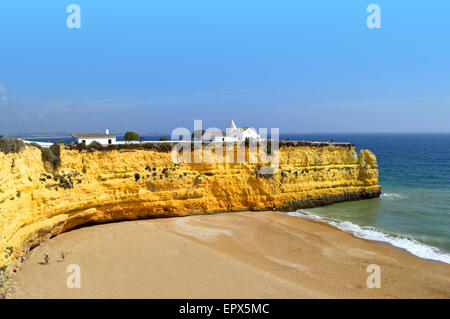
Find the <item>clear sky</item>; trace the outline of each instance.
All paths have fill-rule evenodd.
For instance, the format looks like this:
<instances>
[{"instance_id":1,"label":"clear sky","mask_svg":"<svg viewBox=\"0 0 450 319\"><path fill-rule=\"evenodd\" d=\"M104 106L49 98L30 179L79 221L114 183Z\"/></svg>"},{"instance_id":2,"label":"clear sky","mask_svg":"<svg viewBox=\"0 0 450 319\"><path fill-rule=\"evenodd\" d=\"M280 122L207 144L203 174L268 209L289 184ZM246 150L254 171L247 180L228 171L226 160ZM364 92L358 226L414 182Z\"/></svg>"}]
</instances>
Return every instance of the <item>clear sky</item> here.
<instances>
[{"instance_id":1,"label":"clear sky","mask_svg":"<svg viewBox=\"0 0 450 319\"><path fill-rule=\"evenodd\" d=\"M176 127L192 128L194 119L202 119L205 127L225 128L232 117L241 126L280 128L282 133L307 132L373 132L450 131L450 0L409 1L313 0L195 0L104 1L98 0L0 0L0 134L21 132L98 131L108 128L115 133L131 129L142 133L169 132ZM381 29L369 29L366 25L367 5L377 3L381 9ZM71 2L81 6L81 29L68 29L66 8Z\"/></svg>"}]
</instances>

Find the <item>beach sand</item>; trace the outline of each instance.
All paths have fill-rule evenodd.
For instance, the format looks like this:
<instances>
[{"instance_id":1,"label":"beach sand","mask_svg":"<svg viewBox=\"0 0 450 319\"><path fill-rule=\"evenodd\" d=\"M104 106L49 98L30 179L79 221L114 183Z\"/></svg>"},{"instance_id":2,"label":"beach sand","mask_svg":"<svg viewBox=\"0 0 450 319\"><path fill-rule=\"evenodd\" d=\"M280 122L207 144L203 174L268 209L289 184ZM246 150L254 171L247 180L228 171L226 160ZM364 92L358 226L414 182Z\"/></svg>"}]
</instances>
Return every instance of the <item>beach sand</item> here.
<instances>
[{"instance_id":1,"label":"beach sand","mask_svg":"<svg viewBox=\"0 0 450 319\"><path fill-rule=\"evenodd\" d=\"M15 277L15 298L450 298L450 265L421 259L389 246L357 238L325 224L271 212L247 212L158 219L115 223L82 228L62 234L42 244L31 251ZM66 282L68 275L66 269L69 264L78 264L81 271L81 288L68 289ZM366 282L368 275L367 266L375 263L381 268L381 288L368 288ZM44 252L50 256L50 264L42 266ZM65 261L60 261L59 255L62 250L66 256Z\"/></svg>"}]
</instances>

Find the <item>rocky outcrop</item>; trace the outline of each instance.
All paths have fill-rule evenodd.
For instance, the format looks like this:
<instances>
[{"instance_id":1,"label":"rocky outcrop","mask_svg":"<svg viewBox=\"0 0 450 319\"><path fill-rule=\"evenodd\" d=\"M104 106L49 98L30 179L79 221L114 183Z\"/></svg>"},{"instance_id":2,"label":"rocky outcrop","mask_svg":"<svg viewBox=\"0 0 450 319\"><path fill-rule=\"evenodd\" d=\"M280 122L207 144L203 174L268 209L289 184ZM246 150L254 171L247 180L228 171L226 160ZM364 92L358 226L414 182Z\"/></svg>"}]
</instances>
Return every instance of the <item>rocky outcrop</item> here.
<instances>
[{"instance_id":1,"label":"rocky outcrop","mask_svg":"<svg viewBox=\"0 0 450 319\"><path fill-rule=\"evenodd\" d=\"M353 145L305 145L279 148L280 168L261 175L261 164L255 163L227 164L177 164L172 161L170 154L153 150L136 150L82 151L61 149L61 166L57 172L50 172L48 164L43 163L40 150L30 147L18 154L5 154L0 152L0 252L9 251L0 255L0 266L7 266L41 241L80 225L144 218L178 216L219 212L274 209L287 210L331 204L337 202L379 197L378 173L375 155L367 150L361 151L358 158Z\"/></svg>"}]
</instances>

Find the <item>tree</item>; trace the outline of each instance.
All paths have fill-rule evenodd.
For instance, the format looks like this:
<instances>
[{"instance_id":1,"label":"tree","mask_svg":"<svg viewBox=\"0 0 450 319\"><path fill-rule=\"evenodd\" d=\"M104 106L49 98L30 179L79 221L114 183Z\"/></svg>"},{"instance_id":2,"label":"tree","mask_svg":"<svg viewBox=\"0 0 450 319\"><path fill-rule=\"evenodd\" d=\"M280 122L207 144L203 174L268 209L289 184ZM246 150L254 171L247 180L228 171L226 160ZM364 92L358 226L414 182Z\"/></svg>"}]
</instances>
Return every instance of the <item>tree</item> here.
<instances>
[{"instance_id":1,"label":"tree","mask_svg":"<svg viewBox=\"0 0 450 319\"><path fill-rule=\"evenodd\" d=\"M129 131L125 133L124 138L127 141L131 141L140 140L140 135L137 133Z\"/></svg>"},{"instance_id":2,"label":"tree","mask_svg":"<svg viewBox=\"0 0 450 319\"><path fill-rule=\"evenodd\" d=\"M168 141L168 138L164 136L160 138L160 141Z\"/></svg>"}]
</instances>

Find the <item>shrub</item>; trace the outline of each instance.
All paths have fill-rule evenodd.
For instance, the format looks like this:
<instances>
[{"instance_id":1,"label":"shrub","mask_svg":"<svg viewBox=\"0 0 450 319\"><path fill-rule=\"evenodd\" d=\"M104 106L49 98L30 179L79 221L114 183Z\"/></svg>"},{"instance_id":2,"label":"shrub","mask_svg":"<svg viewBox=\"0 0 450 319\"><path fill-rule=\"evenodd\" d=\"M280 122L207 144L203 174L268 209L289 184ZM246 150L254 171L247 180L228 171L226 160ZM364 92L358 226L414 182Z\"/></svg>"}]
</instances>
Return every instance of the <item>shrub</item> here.
<instances>
[{"instance_id":1,"label":"shrub","mask_svg":"<svg viewBox=\"0 0 450 319\"><path fill-rule=\"evenodd\" d=\"M58 143L54 143L50 148L41 148L41 154L43 163L44 162L48 162L52 164L53 170L57 170L61 165L60 150L60 146Z\"/></svg>"},{"instance_id":2,"label":"shrub","mask_svg":"<svg viewBox=\"0 0 450 319\"><path fill-rule=\"evenodd\" d=\"M25 145L22 140L11 138L5 137L7 138L0 138L0 150L2 151L6 154L11 153L18 153L24 150L25 149Z\"/></svg>"},{"instance_id":3,"label":"shrub","mask_svg":"<svg viewBox=\"0 0 450 319\"><path fill-rule=\"evenodd\" d=\"M161 143L159 146L158 151L165 152L170 152L172 149L172 145L169 143Z\"/></svg>"},{"instance_id":4,"label":"shrub","mask_svg":"<svg viewBox=\"0 0 450 319\"><path fill-rule=\"evenodd\" d=\"M140 135L137 133L129 131L125 133L124 138L127 142L128 141L140 140Z\"/></svg>"},{"instance_id":5,"label":"shrub","mask_svg":"<svg viewBox=\"0 0 450 319\"><path fill-rule=\"evenodd\" d=\"M40 149L41 149L41 146L38 144L34 142L27 144L29 146L34 147Z\"/></svg>"},{"instance_id":6,"label":"shrub","mask_svg":"<svg viewBox=\"0 0 450 319\"><path fill-rule=\"evenodd\" d=\"M168 138L165 136L162 137L158 140L163 141L168 141Z\"/></svg>"},{"instance_id":7,"label":"shrub","mask_svg":"<svg viewBox=\"0 0 450 319\"><path fill-rule=\"evenodd\" d=\"M144 142L146 143L132 144L122 144L108 145L102 146L101 151L121 150L154 150L160 152L170 152L174 143L170 142L160 143L154 143ZM90 146L81 143L76 145L74 149L75 149L81 152L88 150L90 151L94 151L94 148Z\"/></svg>"},{"instance_id":8,"label":"shrub","mask_svg":"<svg viewBox=\"0 0 450 319\"><path fill-rule=\"evenodd\" d=\"M54 179L55 181L59 181L59 183L57 187L59 186L60 187L64 189L69 189L73 188L74 182L72 178L77 176L80 174L77 172L73 172L75 173L61 174L55 174Z\"/></svg>"},{"instance_id":9,"label":"shrub","mask_svg":"<svg viewBox=\"0 0 450 319\"><path fill-rule=\"evenodd\" d=\"M86 150L88 148L85 143L78 143L75 147L75 149L79 151L84 150Z\"/></svg>"},{"instance_id":10,"label":"shrub","mask_svg":"<svg viewBox=\"0 0 450 319\"><path fill-rule=\"evenodd\" d=\"M56 161L57 159L55 155L53 153L49 148L41 148L41 153L42 161L44 162L48 162L52 163Z\"/></svg>"},{"instance_id":11,"label":"shrub","mask_svg":"<svg viewBox=\"0 0 450 319\"><path fill-rule=\"evenodd\" d=\"M103 145L97 141L94 141L90 143L88 147L91 148L96 149L94 150L99 150L103 149Z\"/></svg>"},{"instance_id":12,"label":"shrub","mask_svg":"<svg viewBox=\"0 0 450 319\"><path fill-rule=\"evenodd\" d=\"M262 147L267 149L267 155L272 155L272 141L270 140L266 140L266 141L262 143Z\"/></svg>"},{"instance_id":13,"label":"shrub","mask_svg":"<svg viewBox=\"0 0 450 319\"><path fill-rule=\"evenodd\" d=\"M60 144L58 143L54 143L51 147L50 145L50 149L57 158L60 158Z\"/></svg>"},{"instance_id":14,"label":"shrub","mask_svg":"<svg viewBox=\"0 0 450 319\"><path fill-rule=\"evenodd\" d=\"M267 140L267 151L268 155L272 155L272 140Z\"/></svg>"},{"instance_id":15,"label":"shrub","mask_svg":"<svg viewBox=\"0 0 450 319\"><path fill-rule=\"evenodd\" d=\"M144 143L141 145L145 148L143 149L154 149L156 148L154 143Z\"/></svg>"},{"instance_id":16,"label":"shrub","mask_svg":"<svg viewBox=\"0 0 450 319\"><path fill-rule=\"evenodd\" d=\"M116 144L109 144L111 145L104 146L103 149L106 150L118 150L120 149L120 145Z\"/></svg>"}]
</instances>

